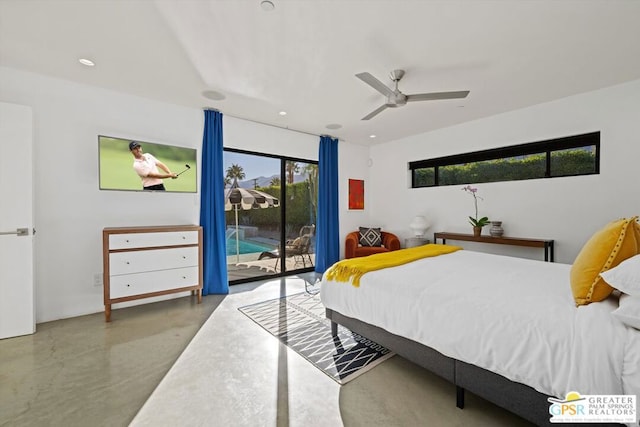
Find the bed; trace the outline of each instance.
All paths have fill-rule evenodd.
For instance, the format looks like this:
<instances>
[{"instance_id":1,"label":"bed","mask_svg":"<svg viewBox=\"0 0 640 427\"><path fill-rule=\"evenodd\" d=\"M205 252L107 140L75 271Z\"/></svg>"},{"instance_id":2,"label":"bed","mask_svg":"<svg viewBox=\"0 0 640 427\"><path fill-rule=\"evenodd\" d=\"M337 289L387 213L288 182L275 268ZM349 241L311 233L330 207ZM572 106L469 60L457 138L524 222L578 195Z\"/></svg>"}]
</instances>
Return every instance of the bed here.
<instances>
[{"instance_id":1,"label":"bed","mask_svg":"<svg viewBox=\"0 0 640 427\"><path fill-rule=\"evenodd\" d=\"M361 276L358 288L350 283L322 278L321 298L334 330L340 324L391 349L400 355L456 384L458 408L464 407L464 391L468 390L538 425L550 425L549 397L563 399L572 390L584 395L640 395L640 331L626 326L611 314L618 306L617 296L611 296L603 301L576 307L569 282L571 265L538 261L462 250L447 254L424 258L402 265L369 272Z\"/></svg>"}]
</instances>

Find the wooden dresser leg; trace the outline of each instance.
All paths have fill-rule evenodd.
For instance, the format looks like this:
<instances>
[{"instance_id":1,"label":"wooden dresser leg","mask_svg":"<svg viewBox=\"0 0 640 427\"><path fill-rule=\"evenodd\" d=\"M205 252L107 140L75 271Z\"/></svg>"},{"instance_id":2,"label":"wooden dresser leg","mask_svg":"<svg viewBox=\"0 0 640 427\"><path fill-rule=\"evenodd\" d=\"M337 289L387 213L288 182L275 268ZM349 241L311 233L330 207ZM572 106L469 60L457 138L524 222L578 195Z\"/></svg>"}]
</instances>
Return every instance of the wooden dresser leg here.
<instances>
[{"instance_id":1,"label":"wooden dresser leg","mask_svg":"<svg viewBox=\"0 0 640 427\"><path fill-rule=\"evenodd\" d=\"M111 310L111 305L109 304L110 305L105 305L105 320L106 322L110 322Z\"/></svg>"}]
</instances>

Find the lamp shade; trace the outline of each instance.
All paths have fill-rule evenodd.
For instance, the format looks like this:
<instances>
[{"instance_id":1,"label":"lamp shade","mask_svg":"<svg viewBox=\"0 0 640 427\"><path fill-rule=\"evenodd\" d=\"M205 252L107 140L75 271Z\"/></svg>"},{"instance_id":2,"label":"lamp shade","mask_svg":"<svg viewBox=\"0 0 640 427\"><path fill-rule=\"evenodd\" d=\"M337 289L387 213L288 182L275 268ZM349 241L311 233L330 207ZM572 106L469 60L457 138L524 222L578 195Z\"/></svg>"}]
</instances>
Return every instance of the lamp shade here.
<instances>
[{"instance_id":1,"label":"lamp shade","mask_svg":"<svg viewBox=\"0 0 640 427\"><path fill-rule=\"evenodd\" d=\"M416 237L422 237L425 231L429 228L429 224L424 216L419 215L415 216L410 224L410 227L413 231Z\"/></svg>"}]
</instances>

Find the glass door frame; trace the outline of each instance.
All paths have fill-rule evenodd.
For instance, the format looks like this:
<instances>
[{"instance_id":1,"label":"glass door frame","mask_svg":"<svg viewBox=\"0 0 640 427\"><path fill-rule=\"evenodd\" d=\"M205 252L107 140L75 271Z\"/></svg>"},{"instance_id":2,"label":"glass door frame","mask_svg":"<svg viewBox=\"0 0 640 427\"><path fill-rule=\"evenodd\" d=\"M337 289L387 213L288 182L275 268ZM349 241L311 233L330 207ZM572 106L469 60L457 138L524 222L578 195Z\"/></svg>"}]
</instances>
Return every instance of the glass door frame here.
<instances>
[{"instance_id":1,"label":"glass door frame","mask_svg":"<svg viewBox=\"0 0 640 427\"><path fill-rule=\"evenodd\" d=\"M286 186L286 166L287 162L293 162L319 165L319 161L315 160L279 155L226 147L222 150L230 152L276 159L280 159L280 206L281 210L280 221L280 247L283 248L286 242L286 211L287 207ZM278 272L239 279L229 280L229 286L261 280L265 280L273 278L278 278L298 273L313 272L316 265L304 268L298 268L291 270L286 270L286 254L284 250L281 250L279 259L280 271Z\"/></svg>"}]
</instances>

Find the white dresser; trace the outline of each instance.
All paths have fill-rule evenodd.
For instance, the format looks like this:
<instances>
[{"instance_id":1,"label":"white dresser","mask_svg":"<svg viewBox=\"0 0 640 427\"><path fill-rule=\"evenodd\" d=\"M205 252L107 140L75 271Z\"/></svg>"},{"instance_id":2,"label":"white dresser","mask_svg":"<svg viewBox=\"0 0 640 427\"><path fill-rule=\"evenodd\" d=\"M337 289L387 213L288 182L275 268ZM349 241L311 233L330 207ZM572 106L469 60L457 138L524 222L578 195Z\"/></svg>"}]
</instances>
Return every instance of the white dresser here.
<instances>
[{"instance_id":1,"label":"white dresser","mask_svg":"<svg viewBox=\"0 0 640 427\"><path fill-rule=\"evenodd\" d=\"M105 316L107 322L110 321L112 304L173 293L189 291L196 295L200 304L203 280L202 259L202 227L195 225L172 226L116 227L103 229L103 272Z\"/></svg>"}]
</instances>

